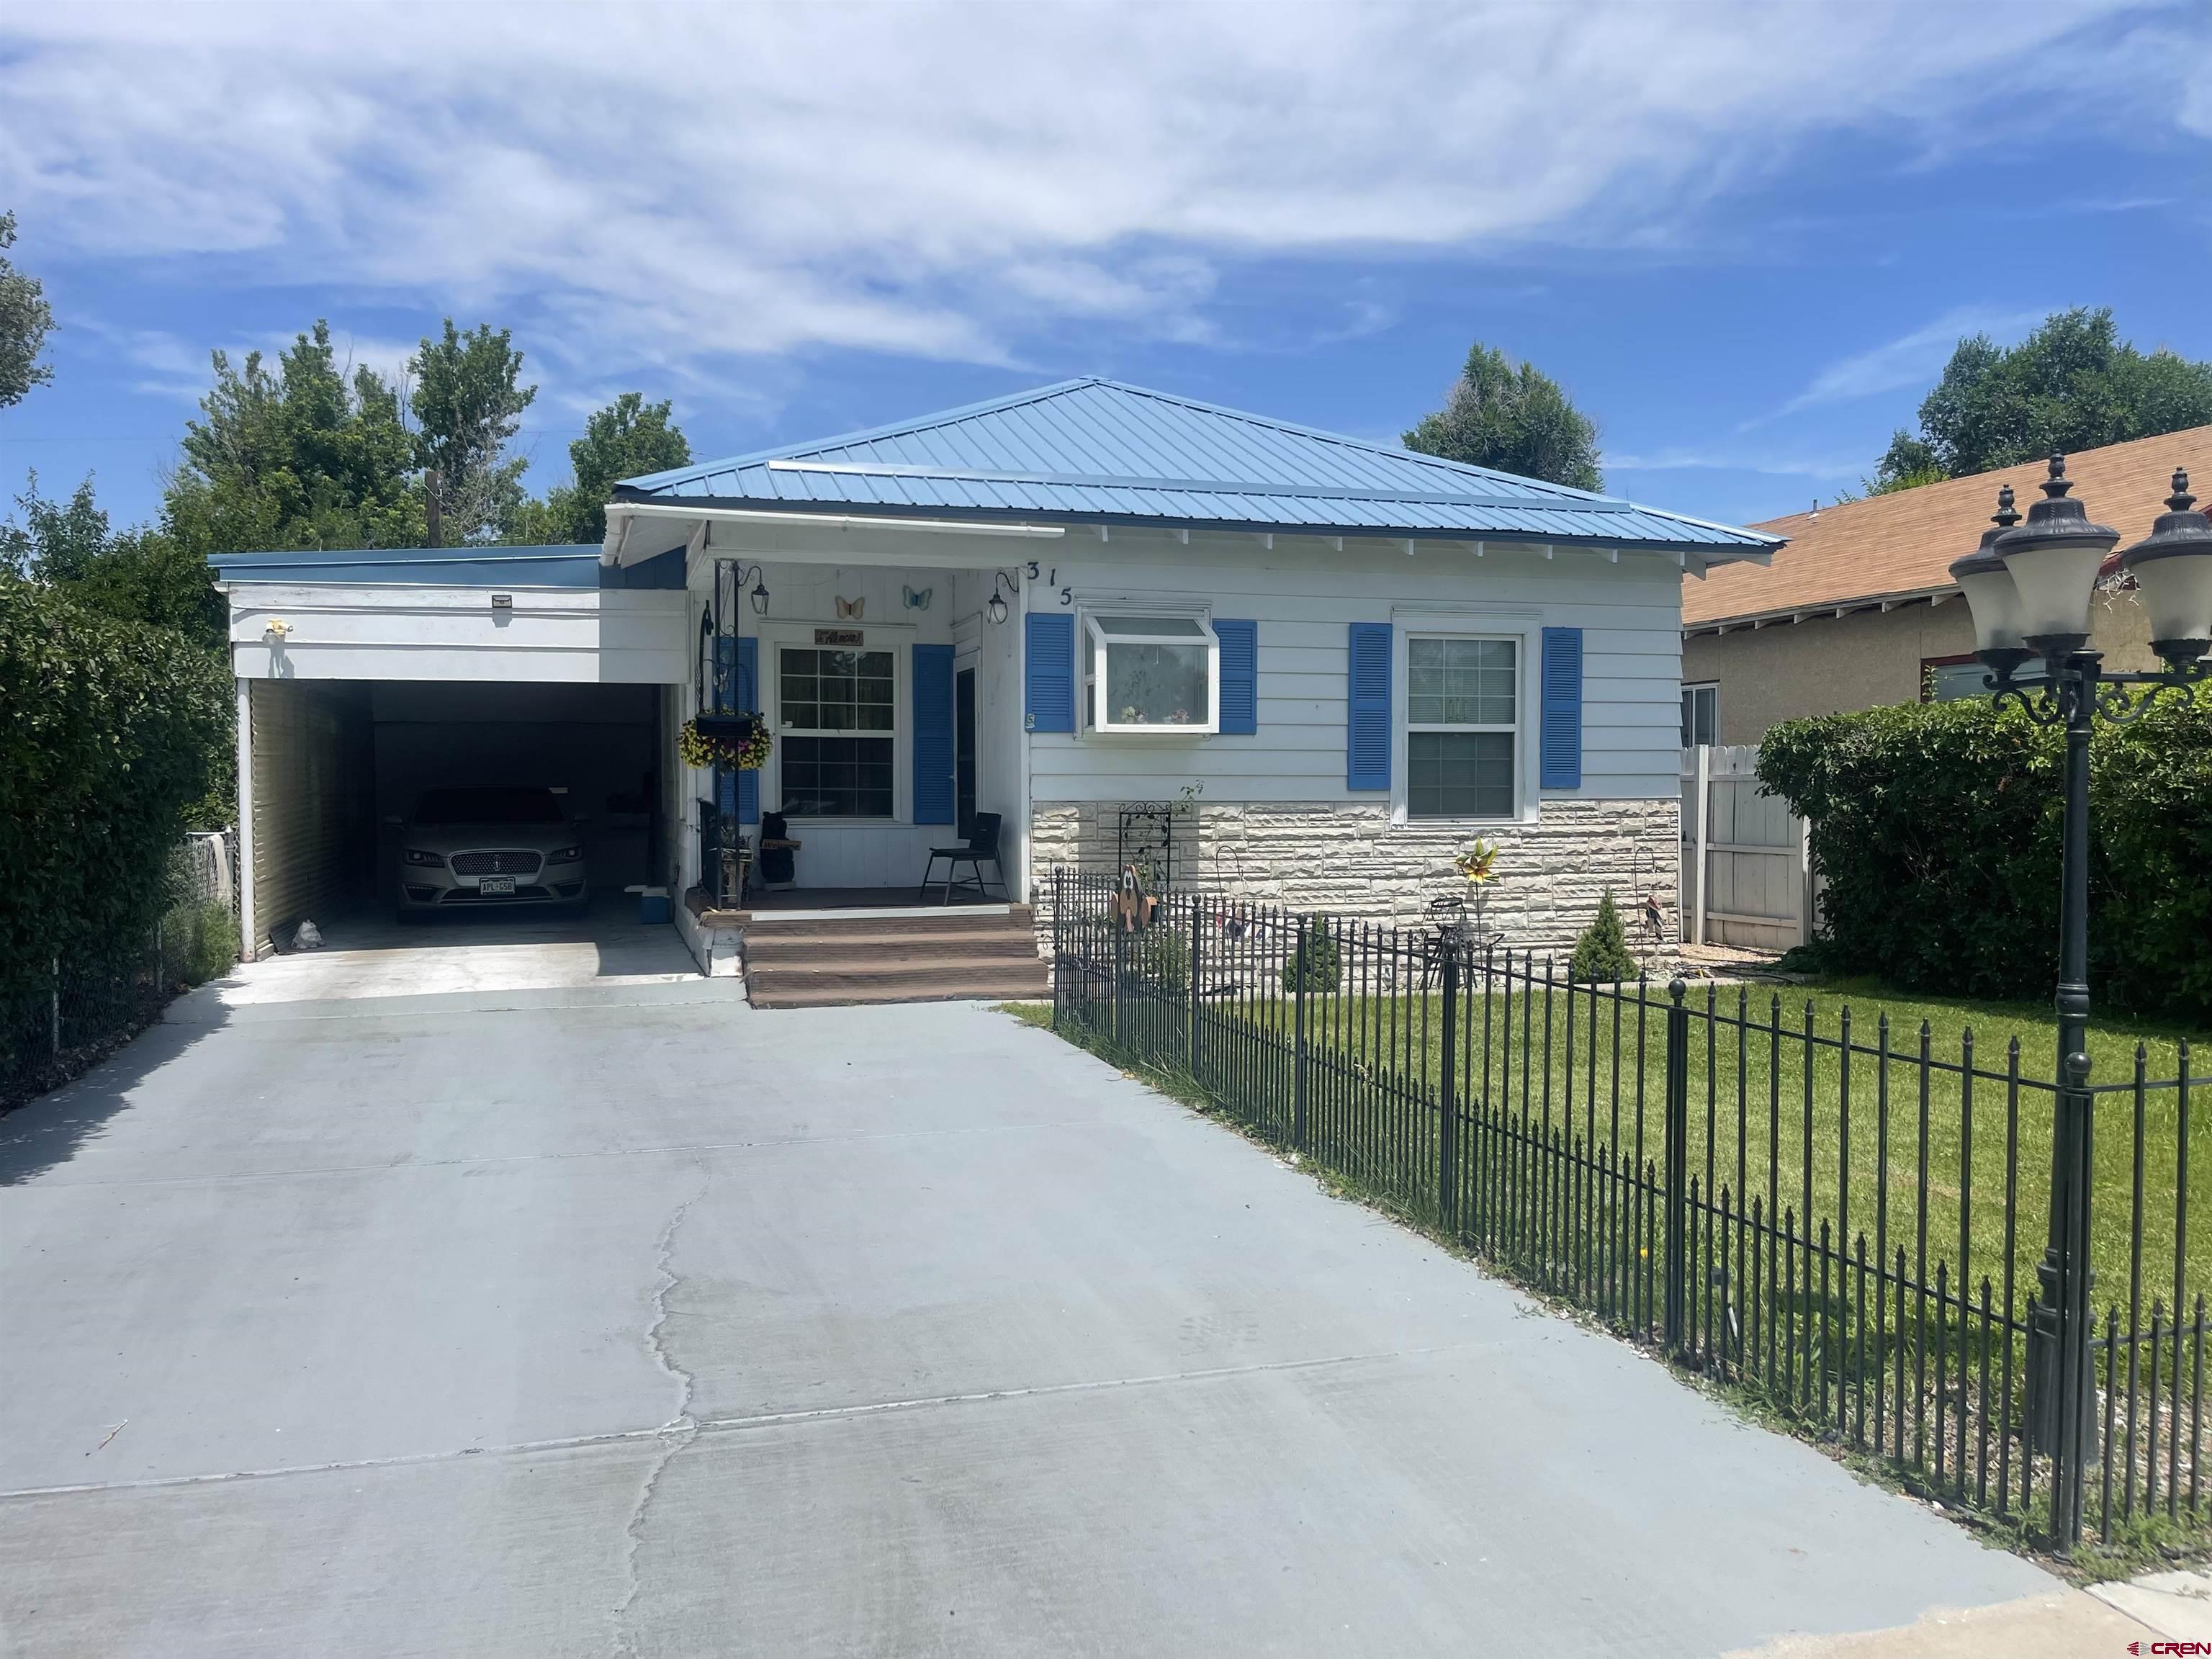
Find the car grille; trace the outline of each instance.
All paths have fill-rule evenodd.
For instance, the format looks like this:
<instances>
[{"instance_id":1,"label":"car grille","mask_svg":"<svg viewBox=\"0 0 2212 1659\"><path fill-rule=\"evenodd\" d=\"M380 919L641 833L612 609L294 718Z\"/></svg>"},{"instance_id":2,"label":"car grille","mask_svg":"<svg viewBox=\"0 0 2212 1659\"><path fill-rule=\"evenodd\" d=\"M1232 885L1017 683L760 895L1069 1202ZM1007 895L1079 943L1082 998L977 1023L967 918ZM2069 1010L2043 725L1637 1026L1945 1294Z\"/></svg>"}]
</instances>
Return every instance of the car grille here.
<instances>
[{"instance_id":1,"label":"car grille","mask_svg":"<svg viewBox=\"0 0 2212 1659\"><path fill-rule=\"evenodd\" d=\"M451 867L455 874L466 876L535 874L539 866L542 855L527 848L460 853L451 859Z\"/></svg>"}]
</instances>

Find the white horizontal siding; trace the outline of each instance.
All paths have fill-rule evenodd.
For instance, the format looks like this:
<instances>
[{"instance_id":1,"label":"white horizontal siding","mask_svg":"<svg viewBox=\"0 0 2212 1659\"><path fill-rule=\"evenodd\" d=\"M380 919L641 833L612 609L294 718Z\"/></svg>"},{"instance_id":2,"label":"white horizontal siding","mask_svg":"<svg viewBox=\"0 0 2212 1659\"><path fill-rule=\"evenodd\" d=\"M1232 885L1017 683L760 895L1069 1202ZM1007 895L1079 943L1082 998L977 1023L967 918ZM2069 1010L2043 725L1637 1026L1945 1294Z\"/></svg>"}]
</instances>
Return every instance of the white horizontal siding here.
<instances>
[{"instance_id":1,"label":"white horizontal siding","mask_svg":"<svg viewBox=\"0 0 2212 1659\"><path fill-rule=\"evenodd\" d=\"M1554 558L1499 549L1480 559L1462 550L1437 557L1425 544L1415 558L1350 547L1340 556L1301 542L1265 553L1255 538L1249 562L1142 563L1159 550L1110 545L1079 564L1065 557L1028 592L1031 610L1056 611L1060 586L1073 588L1077 609L1119 599L1160 602L1185 598L1224 617L1255 618L1259 625L1258 731L1253 737L1113 737L1035 734L1030 738L1031 797L1041 803L1174 796L1188 783L1202 783L1206 803L1376 800L1344 787L1349 622L1376 621L1419 626L1415 608L1514 614L1516 627L1573 626L1584 629L1583 766L1581 788L1543 794L1593 799L1673 798L1679 762L1680 573L1671 562L1627 555L1620 562L1564 550ZM1534 742L1538 709L1523 709L1525 742Z\"/></svg>"},{"instance_id":2,"label":"white horizontal siding","mask_svg":"<svg viewBox=\"0 0 2212 1659\"><path fill-rule=\"evenodd\" d=\"M677 684L684 681L688 658L685 595L673 591L233 583L230 588L230 638L234 673L247 679L383 680ZM494 591L511 595L512 606L495 610L490 599Z\"/></svg>"}]
</instances>

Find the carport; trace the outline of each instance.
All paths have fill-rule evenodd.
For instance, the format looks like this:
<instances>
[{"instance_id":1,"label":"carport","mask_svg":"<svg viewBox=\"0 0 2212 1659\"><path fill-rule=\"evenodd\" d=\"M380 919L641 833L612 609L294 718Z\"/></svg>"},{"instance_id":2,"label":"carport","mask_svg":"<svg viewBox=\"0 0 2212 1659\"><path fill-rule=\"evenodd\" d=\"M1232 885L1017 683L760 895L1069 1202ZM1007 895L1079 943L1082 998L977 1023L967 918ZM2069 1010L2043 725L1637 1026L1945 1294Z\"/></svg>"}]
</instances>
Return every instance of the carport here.
<instances>
[{"instance_id":1,"label":"carport","mask_svg":"<svg viewBox=\"0 0 2212 1659\"><path fill-rule=\"evenodd\" d=\"M398 865L398 824L425 789L480 784L523 784L559 790L580 825L598 917L567 919L580 939L591 936L631 884L665 884L673 876L680 813L672 745L685 665L684 550L624 568L602 567L597 545L229 554L212 561L230 608L230 639L237 696L239 811L245 953L257 959L289 945L299 923L389 934ZM499 913L484 939L559 923L521 909ZM471 933L439 926L438 948L464 945Z\"/></svg>"}]
</instances>

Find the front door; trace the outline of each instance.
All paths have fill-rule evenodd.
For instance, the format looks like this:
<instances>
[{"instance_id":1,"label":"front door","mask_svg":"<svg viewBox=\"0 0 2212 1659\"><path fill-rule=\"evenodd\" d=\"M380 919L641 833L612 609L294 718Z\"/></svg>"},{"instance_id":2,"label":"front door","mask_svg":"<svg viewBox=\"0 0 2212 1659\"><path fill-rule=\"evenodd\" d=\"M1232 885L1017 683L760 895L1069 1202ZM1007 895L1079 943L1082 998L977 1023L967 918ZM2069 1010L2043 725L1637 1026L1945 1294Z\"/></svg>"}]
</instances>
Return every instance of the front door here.
<instances>
[{"instance_id":1,"label":"front door","mask_svg":"<svg viewBox=\"0 0 2212 1659\"><path fill-rule=\"evenodd\" d=\"M955 691L956 747L956 811L957 836L964 840L970 835L975 810L977 788L976 743L975 670L969 667L957 672Z\"/></svg>"}]
</instances>

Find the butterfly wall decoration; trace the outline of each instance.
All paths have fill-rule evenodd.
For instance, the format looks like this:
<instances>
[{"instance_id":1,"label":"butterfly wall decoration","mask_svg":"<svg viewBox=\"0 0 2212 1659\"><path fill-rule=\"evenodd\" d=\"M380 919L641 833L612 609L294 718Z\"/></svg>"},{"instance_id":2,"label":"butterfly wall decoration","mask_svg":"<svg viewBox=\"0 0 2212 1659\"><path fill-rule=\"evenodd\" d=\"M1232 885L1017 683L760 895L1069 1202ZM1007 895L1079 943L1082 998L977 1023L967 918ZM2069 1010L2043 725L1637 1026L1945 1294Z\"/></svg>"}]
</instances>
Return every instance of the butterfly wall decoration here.
<instances>
[{"instance_id":1,"label":"butterfly wall decoration","mask_svg":"<svg viewBox=\"0 0 2212 1659\"><path fill-rule=\"evenodd\" d=\"M903 602L908 610L925 611L929 608L933 593L933 588L927 588L917 591L909 586L902 586Z\"/></svg>"},{"instance_id":2,"label":"butterfly wall decoration","mask_svg":"<svg viewBox=\"0 0 2212 1659\"><path fill-rule=\"evenodd\" d=\"M865 596L848 599L842 596L837 596L835 600L836 615L839 619L859 619L862 617L865 603Z\"/></svg>"}]
</instances>

